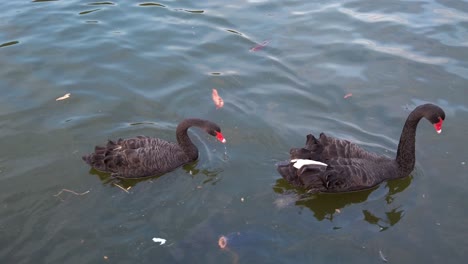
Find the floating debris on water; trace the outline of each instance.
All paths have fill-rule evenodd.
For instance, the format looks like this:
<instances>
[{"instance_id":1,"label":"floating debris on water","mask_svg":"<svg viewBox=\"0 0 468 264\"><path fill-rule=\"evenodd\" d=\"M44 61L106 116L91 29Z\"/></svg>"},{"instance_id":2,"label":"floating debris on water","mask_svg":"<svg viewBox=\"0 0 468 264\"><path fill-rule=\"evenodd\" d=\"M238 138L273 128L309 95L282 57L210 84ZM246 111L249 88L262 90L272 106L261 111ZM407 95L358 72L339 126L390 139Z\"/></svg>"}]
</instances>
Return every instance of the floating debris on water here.
<instances>
[{"instance_id":1,"label":"floating debris on water","mask_svg":"<svg viewBox=\"0 0 468 264\"><path fill-rule=\"evenodd\" d=\"M224 102L222 98L219 95L217 89L214 89L213 87L212 92L212 99L216 107L216 109L219 109L223 107L224 106Z\"/></svg>"},{"instance_id":2,"label":"floating debris on water","mask_svg":"<svg viewBox=\"0 0 468 264\"><path fill-rule=\"evenodd\" d=\"M79 193L72 190L66 189L62 189L61 191L54 195L53 196L57 197L61 200L63 201L63 199L59 196L64 192L66 192L71 193L75 195L80 196L84 195L90 192L90 190L84 191L86 192Z\"/></svg>"},{"instance_id":3,"label":"floating debris on water","mask_svg":"<svg viewBox=\"0 0 468 264\"><path fill-rule=\"evenodd\" d=\"M384 255L383 254L381 250L379 250L379 254L381 259L383 260L381 261L387 262L388 262L388 261Z\"/></svg>"},{"instance_id":4,"label":"floating debris on water","mask_svg":"<svg viewBox=\"0 0 468 264\"><path fill-rule=\"evenodd\" d=\"M227 242L228 238L225 236L221 236L218 241L218 244L221 249L222 249L226 248L227 244Z\"/></svg>"},{"instance_id":5,"label":"floating debris on water","mask_svg":"<svg viewBox=\"0 0 468 264\"><path fill-rule=\"evenodd\" d=\"M283 196L276 198L273 203L278 209L282 209L294 204L297 200L299 198L295 195L283 195Z\"/></svg>"},{"instance_id":6,"label":"floating debris on water","mask_svg":"<svg viewBox=\"0 0 468 264\"><path fill-rule=\"evenodd\" d=\"M166 239L160 238L156 238L155 236L152 240L154 241L152 242L159 243L161 244L159 245L162 245L166 243Z\"/></svg>"},{"instance_id":7,"label":"floating debris on water","mask_svg":"<svg viewBox=\"0 0 468 264\"><path fill-rule=\"evenodd\" d=\"M72 94L68 93L63 96L56 98L56 101L59 101L64 100L70 97L70 95Z\"/></svg>"}]
</instances>

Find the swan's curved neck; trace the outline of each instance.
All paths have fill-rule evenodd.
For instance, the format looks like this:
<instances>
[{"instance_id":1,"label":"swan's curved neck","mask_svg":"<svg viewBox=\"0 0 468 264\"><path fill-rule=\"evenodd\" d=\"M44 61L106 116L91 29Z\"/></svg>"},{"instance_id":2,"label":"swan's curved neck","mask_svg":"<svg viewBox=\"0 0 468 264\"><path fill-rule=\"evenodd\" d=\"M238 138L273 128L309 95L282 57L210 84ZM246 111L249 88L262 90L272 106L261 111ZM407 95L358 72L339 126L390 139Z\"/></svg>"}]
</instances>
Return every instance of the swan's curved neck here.
<instances>
[{"instance_id":1,"label":"swan's curved neck","mask_svg":"<svg viewBox=\"0 0 468 264\"><path fill-rule=\"evenodd\" d=\"M411 113L408 117L406 121L401 134L396 157L396 162L400 171L399 176L404 177L410 174L414 168L415 164L415 141L417 125L423 116L421 112L416 110Z\"/></svg>"},{"instance_id":2,"label":"swan's curved neck","mask_svg":"<svg viewBox=\"0 0 468 264\"><path fill-rule=\"evenodd\" d=\"M202 127L203 125L203 120L195 119L188 119L183 121L177 126L176 133L177 141L180 147L191 160L196 160L198 157L198 150L196 146L195 146L188 135L188 129L193 126Z\"/></svg>"}]
</instances>

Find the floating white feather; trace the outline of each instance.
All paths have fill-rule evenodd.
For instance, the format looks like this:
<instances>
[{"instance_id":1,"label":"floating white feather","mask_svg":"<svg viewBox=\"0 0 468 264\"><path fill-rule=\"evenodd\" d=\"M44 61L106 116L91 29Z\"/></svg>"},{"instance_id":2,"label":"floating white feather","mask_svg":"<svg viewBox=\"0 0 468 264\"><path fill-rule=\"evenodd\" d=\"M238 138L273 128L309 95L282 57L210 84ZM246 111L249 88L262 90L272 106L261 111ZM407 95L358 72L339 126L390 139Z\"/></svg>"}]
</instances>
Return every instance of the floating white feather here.
<instances>
[{"instance_id":1,"label":"floating white feather","mask_svg":"<svg viewBox=\"0 0 468 264\"><path fill-rule=\"evenodd\" d=\"M305 165L312 165L325 166L329 166L326 164L318 161L306 159L294 159L290 162L295 164L293 166L298 169L302 168Z\"/></svg>"},{"instance_id":2,"label":"floating white feather","mask_svg":"<svg viewBox=\"0 0 468 264\"><path fill-rule=\"evenodd\" d=\"M162 245L166 243L166 239L160 238L156 238L155 236L152 240L156 243L160 243L160 245Z\"/></svg>"}]
</instances>

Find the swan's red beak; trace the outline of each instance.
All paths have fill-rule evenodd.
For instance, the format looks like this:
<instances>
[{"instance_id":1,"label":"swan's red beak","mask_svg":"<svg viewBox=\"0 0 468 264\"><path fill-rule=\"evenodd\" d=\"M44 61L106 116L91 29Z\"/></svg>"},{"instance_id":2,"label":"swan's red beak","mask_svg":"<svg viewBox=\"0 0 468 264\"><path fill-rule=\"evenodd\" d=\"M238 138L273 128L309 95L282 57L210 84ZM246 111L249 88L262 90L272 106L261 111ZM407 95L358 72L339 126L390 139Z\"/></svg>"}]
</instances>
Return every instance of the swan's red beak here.
<instances>
[{"instance_id":1,"label":"swan's red beak","mask_svg":"<svg viewBox=\"0 0 468 264\"><path fill-rule=\"evenodd\" d=\"M440 134L442 131L442 126L443 122L442 118L439 117L439 122L434 124L434 127L437 133Z\"/></svg>"},{"instance_id":2,"label":"swan's red beak","mask_svg":"<svg viewBox=\"0 0 468 264\"><path fill-rule=\"evenodd\" d=\"M217 140L218 140L223 143L227 142L226 141L226 140L223 136L221 132L217 132L216 130L216 136Z\"/></svg>"}]
</instances>

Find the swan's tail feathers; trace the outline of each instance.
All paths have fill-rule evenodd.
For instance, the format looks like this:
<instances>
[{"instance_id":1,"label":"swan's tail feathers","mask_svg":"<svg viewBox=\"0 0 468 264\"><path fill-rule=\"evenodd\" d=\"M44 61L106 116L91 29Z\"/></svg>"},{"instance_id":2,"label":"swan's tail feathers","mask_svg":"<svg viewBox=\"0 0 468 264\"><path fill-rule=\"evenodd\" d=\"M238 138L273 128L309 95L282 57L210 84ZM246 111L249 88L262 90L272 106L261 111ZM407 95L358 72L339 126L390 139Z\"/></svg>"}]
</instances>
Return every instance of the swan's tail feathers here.
<instances>
[{"instance_id":1,"label":"swan's tail feathers","mask_svg":"<svg viewBox=\"0 0 468 264\"><path fill-rule=\"evenodd\" d=\"M292 166L291 165L290 161L284 161L276 163L278 173L287 181L293 184L293 185L300 186L300 183L298 178L296 174L296 169Z\"/></svg>"},{"instance_id":2,"label":"swan's tail feathers","mask_svg":"<svg viewBox=\"0 0 468 264\"><path fill-rule=\"evenodd\" d=\"M308 134L306 137L306 148L312 147L320 143L318 141L312 134Z\"/></svg>"},{"instance_id":3,"label":"swan's tail feathers","mask_svg":"<svg viewBox=\"0 0 468 264\"><path fill-rule=\"evenodd\" d=\"M101 146L95 146L95 148L94 152L97 154L101 154L105 152L106 150L106 148Z\"/></svg>"},{"instance_id":4,"label":"swan's tail feathers","mask_svg":"<svg viewBox=\"0 0 468 264\"><path fill-rule=\"evenodd\" d=\"M319 155L323 150L324 146L322 142L321 143L322 135L324 133L320 134L320 139L317 139L316 137L311 134L307 135L306 143L304 148L312 153L315 153Z\"/></svg>"},{"instance_id":5,"label":"swan's tail feathers","mask_svg":"<svg viewBox=\"0 0 468 264\"><path fill-rule=\"evenodd\" d=\"M321 192L327 190L323 182L321 175L323 175L327 169L328 165L319 161L303 159L293 159L293 160L281 162L277 163L277 170L283 178L293 185L299 187L305 188L312 189L316 192Z\"/></svg>"},{"instance_id":6,"label":"swan's tail feathers","mask_svg":"<svg viewBox=\"0 0 468 264\"><path fill-rule=\"evenodd\" d=\"M90 156L92 155L83 155L82 158L82 160L86 162L87 164L91 165L91 160Z\"/></svg>"},{"instance_id":7,"label":"swan's tail feathers","mask_svg":"<svg viewBox=\"0 0 468 264\"><path fill-rule=\"evenodd\" d=\"M322 153L324 149L324 146L321 141L311 134L310 133L307 137L305 147L301 148L292 148L290 151L290 159L292 160L296 159L313 160L322 160L321 157ZM322 133L321 136L322 138Z\"/></svg>"},{"instance_id":8,"label":"swan's tail feathers","mask_svg":"<svg viewBox=\"0 0 468 264\"><path fill-rule=\"evenodd\" d=\"M101 146L96 146L94 152L90 154L82 156L82 159L89 165L100 171L106 171L108 160L113 149L109 147L111 147L115 148L115 143L111 141L109 141L107 145L105 147Z\"/></svg>"},{"instance_id":9,"label":"swan's tail feathers","mask_svg":"<svg viewBox=\"0 0 468 264\"><path fill-rule=\"evenodd\" d=\"M117 150L122 148L122 145L121 145L123 141L124 140L120 139L116 142L112 141L113 140L108 140L108 142L106 146L107 147L101 147L104 148L104 150L109 151Z\"/></svg>"},{"instance_id":10,"label":"swan's tail feathers","mask_svg":"<svg viewBox=\"0 0 468 264\"><path fill-rule=\"evenodd\" d=\"M89 165L101 171L105 171L105 166L106 168L105 161L105 154L103 153L97 154L99 153L90 153L92 154L82 156L82 159Z\"/></svg>"},{"instance_id":11,"label":"swan's tail feathers","mask_svg":"<svg viewBox=\"0 0 468 264\"><path fill-rule=\"evenodd\" d=\"M112 172L117 171L120 166L124 163L124 158L119 153L115 153L117 154L107 156L104 158L102 164L106 171L110 171Z\"/></svg>"}]
</instances>

